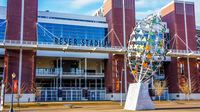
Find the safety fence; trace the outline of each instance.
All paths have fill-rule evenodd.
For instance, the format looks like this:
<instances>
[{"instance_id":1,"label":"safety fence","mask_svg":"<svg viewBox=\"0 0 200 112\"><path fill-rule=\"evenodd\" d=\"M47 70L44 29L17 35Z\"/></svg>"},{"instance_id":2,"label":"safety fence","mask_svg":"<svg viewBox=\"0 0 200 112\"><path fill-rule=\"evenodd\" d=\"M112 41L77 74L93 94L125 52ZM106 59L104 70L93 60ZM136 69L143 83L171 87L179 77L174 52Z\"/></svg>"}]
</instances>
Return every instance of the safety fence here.
<instances>
[{"instance_id":1,"label":"safety fence","mask_svg":"<svg viewBox=\"0 0 200 112\"><path fill-rule=\"evenodd\" d=\"M91 89L89 90L81 88L70 88L72 89L66 88L58 89L54 88L50 89L51 88L45 89L44 88L39 90L39 94L36 97L36 101L41 102L59 101L80 101L84 100L93 101L99 101L106 100L106 90L101 88L102 89L97 88L99 89Z\"/></svg>"}]
</instances>

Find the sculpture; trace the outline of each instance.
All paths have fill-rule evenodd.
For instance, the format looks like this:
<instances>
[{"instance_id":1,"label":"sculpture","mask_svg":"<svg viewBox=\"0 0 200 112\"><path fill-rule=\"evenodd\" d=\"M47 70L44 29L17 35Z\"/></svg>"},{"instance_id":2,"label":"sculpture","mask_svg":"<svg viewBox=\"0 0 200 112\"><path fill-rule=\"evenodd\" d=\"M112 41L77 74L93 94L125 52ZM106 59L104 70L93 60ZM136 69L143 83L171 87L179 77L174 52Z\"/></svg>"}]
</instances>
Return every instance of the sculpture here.
<instances>
[{"instance_id":1,"label":"sculpture","mask_svg":"<svg viewBox=\"0 0 200 112\"><path fill-rule=\"evenodd\" d=\"M137 83L130 84L124 109L129 110L139 110L154 109L154 106L149 95L148 90L148 82L161 66L162 62L165 57L165 49L164 34L166 33L167 29L166 24L162 22L162 21L159 15L157 13L156 15L152 14L141 21L139 21L130 37L128 48L128 58L129 66L131 70L131 74L132 74L136 82Z\"/></svg>"}]
</instances>

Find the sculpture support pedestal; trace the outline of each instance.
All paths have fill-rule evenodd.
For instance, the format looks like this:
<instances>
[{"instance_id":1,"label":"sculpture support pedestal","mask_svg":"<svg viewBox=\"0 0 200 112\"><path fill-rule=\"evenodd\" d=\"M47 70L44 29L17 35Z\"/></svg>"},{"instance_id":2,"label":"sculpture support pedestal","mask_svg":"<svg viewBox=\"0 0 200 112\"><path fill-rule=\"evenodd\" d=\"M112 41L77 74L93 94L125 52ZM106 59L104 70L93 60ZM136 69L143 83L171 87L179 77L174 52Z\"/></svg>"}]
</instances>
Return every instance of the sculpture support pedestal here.
<instances>
[{"instance_id":1,"label":"sculpture support pedestal","mask_svg":"<svg viewBox=\"0 0 200 112\"><path fill-rule=\"evenodd\" d=\"M134 84L130 84L129 87L127 96L124 109L127 110L151 110L155 109L154 105L149 95L148 88L148 84L140 83L132 83Z\"/></svg>"}]
</instances>

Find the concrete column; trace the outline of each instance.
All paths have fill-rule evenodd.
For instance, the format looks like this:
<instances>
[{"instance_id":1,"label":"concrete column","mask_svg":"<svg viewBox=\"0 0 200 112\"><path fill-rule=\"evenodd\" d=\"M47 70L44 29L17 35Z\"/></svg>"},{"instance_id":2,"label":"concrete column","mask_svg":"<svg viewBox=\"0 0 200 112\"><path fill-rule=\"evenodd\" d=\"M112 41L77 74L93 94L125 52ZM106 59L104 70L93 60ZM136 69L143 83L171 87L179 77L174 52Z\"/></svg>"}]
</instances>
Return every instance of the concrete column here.
<instances>
[{"instance_id":1,"label":"concrete column","mask_svg":"<svg viewBox=\"0 0 200 112\"><path fill-rule=\"evenodd\" d=\"M95 100L97 100L97 79L95 79Z\"/></svg>"},{"instance_id":2,"label":"concrete column","mask_svg":"<svg viewBox=\"0 0 200 112\"><path fill-rule=\"evenodd\" d=\"M53 80L51 80L50 83L50 88L54 87L53 86Z\"/></svg>"},{"instance_id":3,"label":"concrete column","mask_svg":"<svg viewBox=\"0 0 200 112\"><path fill-rule=\"evenodd\" d=\"M60 75L59 73L60 77L60 86L58 87L62 88L62 77L63 73L62 62L62 57L60 57Z\"/></svg>"},{"instance_id":4,"label":"concrete column","mask_svg":"<svg viewBox=\"0 0 200 112\"><path fill-rule=\"evenodd\" d=\"M81 79L79 79L79 86L81 89Z\"/></svg>"},{"instance_id":5,"label":"concrete column","mask_svg":"<svg viewBox=\"0 0 200 112\"><path fill-rule=\"evenodd\" d=\"M56 78L53 79L54 81L53 87L55 88L56 86Z\"/></svg>"},{"instance_id":6,"label":"concrete column","mask_svg":"<svg viewBox=\"0 0 200 112\"><path fill-rule=\"evenodd\" d=\"M101 68L103 68L102 65L102 61L100 61L100 72L101 74L103 69Z\"/></svg>"},{"instance_id":7,"label":"concrete column","mask_svg":"<svg viewBox=\"0 0 200 112\"><path fill-rule=\"evenodd\" d=\"M56 68L59 68L58 63L59 59L58 61L58 57L56 60Z\"/></svg>"},{"instance_id":8,"label":"concrete column","mask_svg":"<svg viewBox=\"0 0 200 112\"><path fill-rule=\"evenodd\" d=\"M56 88L58 88L58 76L56 79Z\"/></svg>"},{"instance_id":9,"label":"concrete column","mask_svg":"<svg viewBox=\"0 0 200 112\"><path fill-rule=\"evenodd\" d=\"M59 89L62 89L62 78L63 72L62 68L63 70L62 65L62 57L60 57L60 65L59 74L60 78L59 76L60 80L59 84L60 82L59 86ZM59 97L59 101L62 101L62 97Z\"/></svg>"},{"instance_id":10,"label":"concrete column","mask_svg":"<svg viewBox=\"0 0 200 112\"><path fill-rule=\"evenodd\" d=\"M79 67L80 73L82 68L81 63L81 58L79 61Z\"/></svg>"},{"instance_id":11,"label":"concrete column","mask_svg":"<svg viewBox=\"0 0 200 112\"><path fill-rule=\"evenodd\" d=\"M75 87L77 87L77 79L75 77Z\"/></svg>"},{"instance_id":12,"label":"concrete column","mask_svg":"<svg viewBox=\"0 0 200 112\"><path fill-rule=\"evenodd\" d=\"M85 88L87 88L87 58L85 58Z\"/></svg>"},{"instance_id":13,"label":"concrete column","mask_svg":"<svg viewBox=\"0 0 200 112\"><path fill-rule=\"evenodd\" d=\"M56 62L56 69L57 69L56 73L59 77L60 74L60 70L58 65L59 59L57 57ZM58 88L58 79L60 78L56 77L56 88ZM58 70L59 70L59 71L58 72Z\"/></svg>"},{"instance_id":14,"label":"concrete column","mask_svg":"<svg viewBox=\"0 0 200 112\"><path fill-rule=\"evenodd\" d=\"M102 79L100 79L101 83L101 90L103 88L103 84Z\"/></svg>"},{"instance_id":15,"label":"concrete column","mask_svg":"<svg viewBox=\"0 0 200 112\"><path fill-rule=\"evenodd\" d=\"M96 78L95 80L95 90L97 90L98 86L98 82Z\"/></svg>"}]
</instances>

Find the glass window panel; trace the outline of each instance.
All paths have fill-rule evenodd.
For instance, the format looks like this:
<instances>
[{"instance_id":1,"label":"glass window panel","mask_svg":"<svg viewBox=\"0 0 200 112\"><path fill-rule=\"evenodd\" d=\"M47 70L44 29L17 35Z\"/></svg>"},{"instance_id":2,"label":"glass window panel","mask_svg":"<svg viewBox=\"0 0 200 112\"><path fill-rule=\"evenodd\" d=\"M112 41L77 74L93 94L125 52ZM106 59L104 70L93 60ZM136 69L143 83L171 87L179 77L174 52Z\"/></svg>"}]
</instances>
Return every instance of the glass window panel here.
<instances>
[{"instance_id":1,"label":"glass window panel","mask_svg":"<svg viewBox=\"0 0 200 112\"><path fill-rule=\"evenodd\" d=\"M66 25L55 24L43 23L38 23L43 27L38 27L38 41L41 42L50 42L58 44L66 44L75 45L86 46L84 45L91 46L97 46L97 44L94 44L95 42L96 41L100 43L103 40L107 33L107 29L105 28L90 27L84 26ZM93 41L89 43L91 44L88 44L88 41ZM100 46L103 46L102 42ZM55 38L56 36L56 40Z\"/></svg>"}]
</instances>

